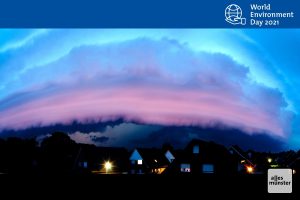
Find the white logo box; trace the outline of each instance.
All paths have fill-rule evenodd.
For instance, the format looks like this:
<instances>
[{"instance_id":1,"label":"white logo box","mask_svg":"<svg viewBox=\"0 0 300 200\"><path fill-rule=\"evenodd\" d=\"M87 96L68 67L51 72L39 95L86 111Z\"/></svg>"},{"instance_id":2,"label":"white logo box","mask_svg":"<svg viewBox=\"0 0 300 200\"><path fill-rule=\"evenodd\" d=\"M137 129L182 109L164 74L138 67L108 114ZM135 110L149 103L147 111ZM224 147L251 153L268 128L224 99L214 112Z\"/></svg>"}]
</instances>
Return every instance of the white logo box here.
<instances>
[{"instance_id":1,"label":"white logo box","mask_svg":"<svg viewBox=\"0 0 300 200\"><path fill-rule=\"evenodd\" d=\"M268 172L268 193L292 193L292 169L269 169Z\"/></svg>"}]
</instances>

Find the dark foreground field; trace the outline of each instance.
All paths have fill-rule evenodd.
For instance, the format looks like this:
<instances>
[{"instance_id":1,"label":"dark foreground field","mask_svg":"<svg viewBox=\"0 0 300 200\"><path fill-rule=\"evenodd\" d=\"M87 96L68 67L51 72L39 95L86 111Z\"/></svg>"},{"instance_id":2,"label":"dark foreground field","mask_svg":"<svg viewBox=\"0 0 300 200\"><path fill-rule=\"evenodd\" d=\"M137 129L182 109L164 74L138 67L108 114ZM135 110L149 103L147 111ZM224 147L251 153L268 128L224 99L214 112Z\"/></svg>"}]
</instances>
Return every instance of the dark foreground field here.
<instances>
[{"instance_id":1,"label":"dark foreground field","mask_svg":"<svg viewBox=\"0 0 300 200\"><path fill-rule=\"evenodd\" d=\"M84 199L102 199L106 197L110 199L140 199L160 199L163 197L169 197L166 199L179 199L176 197L182 197L185 199L209 199L206 197L222 197L222 199L229 197L241 197L241 199L247 198L272 199L276 197L290 198L294 199L299 197L300 187L299 176L293 176L293 194L268 194L267 187L267 179L266 175L249 175L227 176L216 176L212 175L190 176L182 175L178 176L148 175L102 175L80 176L24 176L20 177L5 175L0 175L1 191L7 191L11 190L20 191L22 195L33 195L42 194L41 199L52 196L57 198L62 197L84 197ZM21 194L17 192L15 193L9 193L12 195Z\"/></svg>"}]
</instances>

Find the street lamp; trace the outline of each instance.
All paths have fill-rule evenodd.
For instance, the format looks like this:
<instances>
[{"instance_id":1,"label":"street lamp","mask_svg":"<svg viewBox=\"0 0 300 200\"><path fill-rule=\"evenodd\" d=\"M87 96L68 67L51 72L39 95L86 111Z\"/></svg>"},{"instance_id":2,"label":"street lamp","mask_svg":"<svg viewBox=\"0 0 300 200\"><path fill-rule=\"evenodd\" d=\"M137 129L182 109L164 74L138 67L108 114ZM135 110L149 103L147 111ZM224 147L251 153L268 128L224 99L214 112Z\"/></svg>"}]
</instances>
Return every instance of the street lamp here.
<instances>
[{"instance_id":1,"label":"street lamp","mask_svg":"<svg viewBox=\"0 0 300 200\"><path fill-rule=\"evenodd\" d=\"M247 166L246 168L248 173L250 174L253 173L254 170L252 166Z\"/></svg>"},{"instance_id":2,"label":"street lamp","mask_svg":"<svg viewBox=\"0 0 300 200\"><path fill-rule=\"evenodd\" d=\"M111 162L107 161L106 161L104 165L104 166L106 173L106 174L112 169L112 165Z\"/></svg>"},{"instance_id":3,"label":"street lamp","mask_svg":"<svg viewBox=\"0 0 300 200\"><path fill-rule=\"evenodd\" d=\"M270 163L272 162L272 158L268 158L267 160L269 164Z\"/></svg>"}]
</instances>

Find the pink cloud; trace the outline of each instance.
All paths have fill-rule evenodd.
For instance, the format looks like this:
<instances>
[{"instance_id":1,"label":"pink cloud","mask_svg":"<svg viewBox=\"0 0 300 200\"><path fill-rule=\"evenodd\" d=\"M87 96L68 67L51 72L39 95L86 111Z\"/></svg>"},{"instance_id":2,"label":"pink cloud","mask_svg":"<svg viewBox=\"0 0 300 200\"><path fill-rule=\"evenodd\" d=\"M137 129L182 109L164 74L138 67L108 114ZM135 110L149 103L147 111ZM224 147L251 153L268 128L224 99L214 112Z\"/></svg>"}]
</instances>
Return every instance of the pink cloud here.
<instances>
[{"instance_id":1,"label":"pink cloud","mask_svg":"<svg viewBox=\"0 0 300 200\"><path fill-rule=\"evenodd\" d=\"M61 94L57 94L37 99L5 111L1 113L0 124L0 129L9 128L22 129L34 125L46 125L58 123L69 123L74 120L84 122L89 120L104 121L116 118L121 116L128 120L133 120L151 124L174 125L212 125L216 123L223 123L227 125L241 128L249 132L258 131L268 131L283 137L284 131L281 122L275 117L265 111L255 107L255 105L249 105L239 101L226 95L226 91L216 93L212 92L206 92L195 90L182 90L179 88L157 88L150 86L144 85L139 86L110 87L95 89L84 88L76 91L71 91Z\"/></svg>"}]
</instances>

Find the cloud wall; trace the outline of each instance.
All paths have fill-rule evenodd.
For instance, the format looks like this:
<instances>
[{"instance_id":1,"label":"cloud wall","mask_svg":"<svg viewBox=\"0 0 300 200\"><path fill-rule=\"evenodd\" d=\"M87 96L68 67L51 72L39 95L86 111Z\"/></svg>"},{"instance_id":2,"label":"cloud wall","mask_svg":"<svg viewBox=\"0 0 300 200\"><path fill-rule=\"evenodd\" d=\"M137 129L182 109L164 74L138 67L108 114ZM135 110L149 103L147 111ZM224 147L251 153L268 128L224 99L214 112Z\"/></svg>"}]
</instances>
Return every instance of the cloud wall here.
<instances>
[{"instance_id":1,"label":"cloud wall","mask_svg":"<svg viewBox=\"0 0 300 200\"><path fill-rule=\"evenodd\" d=\"M45 126L58 123L68 124L75 120L82 122L92 122L113 120L121 117L127 121L134 121L147 124L197 126L213 126L220 124L241 129L249 133L260 131L273 135L284 137L290 132L288 124L293 114L286 109L287 103L280 91L255 82L249 78L249 67L237 63L230 57L223 54L192 50L188 44L166 38L154 40L149 38L140 38L135 40L97 45L84 45L74 48L65 56L45 65L37 66L23 73L18 80L21 83L26 83L27 87L3 99L0 103L0 130L9 129L23 129L34 126Z\"/></svg>"}]
</instances>

